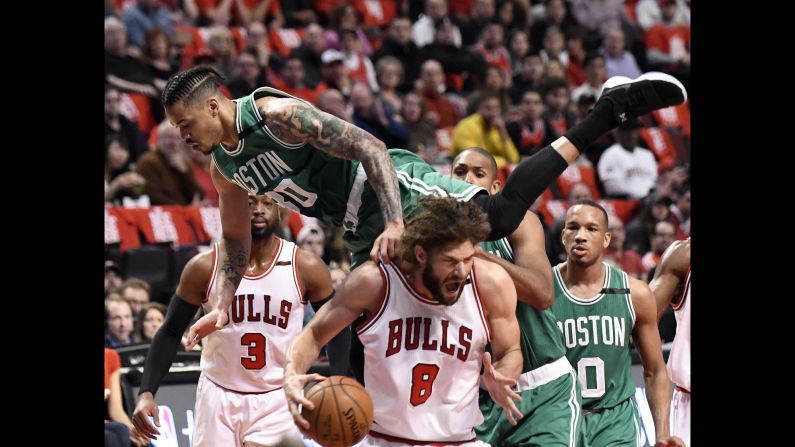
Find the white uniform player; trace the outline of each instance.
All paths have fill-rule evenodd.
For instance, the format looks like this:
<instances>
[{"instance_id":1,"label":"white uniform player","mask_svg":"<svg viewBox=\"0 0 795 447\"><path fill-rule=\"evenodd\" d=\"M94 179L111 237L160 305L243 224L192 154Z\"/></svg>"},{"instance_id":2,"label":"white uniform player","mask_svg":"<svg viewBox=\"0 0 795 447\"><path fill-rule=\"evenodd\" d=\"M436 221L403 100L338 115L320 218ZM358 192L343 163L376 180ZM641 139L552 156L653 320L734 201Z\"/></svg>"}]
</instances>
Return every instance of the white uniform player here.
<instances>
[{"instance_id":1,"label":"white uniform player","mask_svg":"<svg viewBox=\"0 0 795 447\"><path fill-rule=\"evenodd\" d=\"M476 286L476 273L474 268L457 302L449 307L425 298L411 288L402 273L390 264L379 264L380 268L387 280L386 297L371 319L358 326L357 331L364 347L364 384L374 403L374 422L369 434L369 445L383 445L382 440L398 442L420 440L432 442L476 442L473 428L484 421L478 405L479 377L483 353L490 338L489 331Z\"/></svg>"},{"instance_id":2,"label":"white uniform player","mask_svg":"<svg viewBox=\"0 0 795 447\"><path fill-rule=\"evenodd\" d=\"M238 438L250 444L273 445L284 436L301 437L288 410L282 387L284 358L288 345L302 329L305 302L296 277L296 244L279 239L277 254L264 272L255 276L244 276L236 292L229 315L230 323L222 329L211 334L205 340L201 360L202 373L197 387L195 428L193 435L193 445L222 446L235 445ZM217 244L214 248L213 273L217 262ZM214 284L214 274L208 285L208 295ZM204 311L212 311L210 303L203 303Z\"/></svg>"},{"instance_id":3,"label":"white uniform player","mask_svg":"<svg viewBox=\"0 0 795 447\"><path fill-rule=\"evenodd\" d=\"M691 397L690 390L691 386L690 369L690 270L688 269L682 293L678 301L672 303L677 323L677 327L667 365L668 372L675 385L671 406L671 434L681 438L690 446L690 401Z\"/></svg>"}]
</instances>

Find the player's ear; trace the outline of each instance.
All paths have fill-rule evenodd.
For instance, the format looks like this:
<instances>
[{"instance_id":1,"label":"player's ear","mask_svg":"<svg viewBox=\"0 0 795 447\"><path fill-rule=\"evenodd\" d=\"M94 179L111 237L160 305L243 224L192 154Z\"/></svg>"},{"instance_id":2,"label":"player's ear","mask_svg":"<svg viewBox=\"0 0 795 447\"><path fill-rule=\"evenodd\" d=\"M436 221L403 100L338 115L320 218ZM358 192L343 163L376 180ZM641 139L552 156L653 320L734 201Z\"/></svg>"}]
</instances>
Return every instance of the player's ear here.
<instances>
[{"instance_id":1,"label":"player's ear","mask_svg":"<svg viewBox=\"0 0 795 447\"><path fill-rule=\"evenodd\" d=\"M603 246L606 249L609 245L612 238L612 234L609 231L605 233L605 234Z\"/></svg>"},{"instance_id":2,"label":"player's ear","mask_svg":"<svg viewBox=\"0 0 795 447\"><path fill-rule=\"evenodd\" d=\"M501 181L499 180L495 180L492 182L491 189L491 194L496 194L501 188Z\"/></svg>"},{"instance_id":3,"label":"player's ear","mask_svg":"<svg viewBox=\"0 0 795 447\"><path fill-rule=\"evenodd\" d=\"M219 110L219 106L217 98L210 96L207 100L207 106L208 110L213 117L214 117L218 114Z\"/></svg>"},{"instance_id":4,"label":"player's ear","mask_svg":"<svg viewBox=\"0 0 795 447\"><path fill-rule=\"evenodd\" d=\"M419 245L415 245L414 250L415 258L418 264L423 267L426 265L427 261L427 253L424 248Z\"/></svg>"}]
</instances>

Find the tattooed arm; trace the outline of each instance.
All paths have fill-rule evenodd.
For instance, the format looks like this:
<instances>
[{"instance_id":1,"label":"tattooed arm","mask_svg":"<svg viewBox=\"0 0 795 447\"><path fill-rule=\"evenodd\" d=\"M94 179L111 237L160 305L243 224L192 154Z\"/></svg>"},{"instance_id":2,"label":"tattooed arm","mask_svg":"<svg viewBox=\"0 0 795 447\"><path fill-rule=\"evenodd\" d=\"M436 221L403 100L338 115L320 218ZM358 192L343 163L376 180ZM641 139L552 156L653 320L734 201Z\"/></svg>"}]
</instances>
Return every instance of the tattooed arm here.
<instances>
[{"instance_id":1,"label":"tattooed arm","mask_svg":"<svg viewBox=\"0 0 795 447\"><path fill-rule=\"evenodd\" d=\"M246 191L225 179L213 162L211 169L211 176L214 184L219 194L219 205L222 227L222 238L219 246L217 272L213 290L210 291L208 298L214 309L194 324L188 332L189 350L202 338L214 331L223 327L228 321L228 310L238 286L246 270L251 246L251 235L250 210L248 204L248 195Z\"/></svg>"},{"instance_id":2,"label":"tattooed arm","mask_svg":"<svg viewBox=\"0 0 795 447\"><path fill-rule=\"evenodd\" d=\"M261 115L266 117L269 128L280 138L289 143L307 142L322 151L339 158L360 160L367 176L367 180L376 193L385 224L384 231L375 242L370 258L376 261L378 252L390 259L396 256L395 247L402 234L404 225L396 171L386 150L385 144L369 133L347 122L300 101L287 98L262 98L256 101Z\"/></svg>"}]
</instances>

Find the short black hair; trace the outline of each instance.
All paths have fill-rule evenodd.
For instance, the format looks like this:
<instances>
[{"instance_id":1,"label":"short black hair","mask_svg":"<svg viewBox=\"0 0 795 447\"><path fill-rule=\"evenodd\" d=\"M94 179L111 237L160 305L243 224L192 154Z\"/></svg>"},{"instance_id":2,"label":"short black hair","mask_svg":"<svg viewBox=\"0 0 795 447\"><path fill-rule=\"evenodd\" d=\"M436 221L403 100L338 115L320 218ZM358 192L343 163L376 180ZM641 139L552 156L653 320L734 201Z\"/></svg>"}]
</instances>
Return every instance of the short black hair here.
<instances>
[{"instance_id":1,"label":"short black hair","mask_svg":"<svg viewBox=\"0 0 795 447\"><path fill-rule=\"evenodd\" d=\"M457 161L465 152L472 151L484 156L489 160L490 168L494 173L495 179L499 172L496 161L494 157L491 153L484 149L480 147L470 147L465 149L456 156L453 161L452 165L455 166Z\"/></svg>"},{"instance_id":2,"label":"short black hair","mask_svg":"<svg viewBox=\"0 0 795 447\"><path fill-rule=\"evenodd\" d=\"M587 67L591 62L597 59L601 59L604 63L605 59L603 55L597 52L592 52L588 54L587 54L584 60L583 67Z\"/></svg>"},{"instance_id":3,"label":"short black hair","mask_svg":"<svg viewBox=\"0 0 795 447\"><path fill-rule=\"evenodd\" d=\"M212 67L204 65L200 65L175 74L169 78L162 95L162 104L167 107L172 105L181 100L188 102L198 98L202 98L208 94L220 94L219 86L224 78Z\"/></svg>"},{"instance_id":4,"label":"short black hair","mask_svg":"<svg viewBox=\"0 0 795 447\"><path fill-rule=\"evenodd\" d=\"M594 201L589 199L580 199L569 208L578 205L585 205L590 206L596 208L600 210L604 216L605 226L609 225L609 220L607 211L601 205Z\"/></svg>"}]
</instances>

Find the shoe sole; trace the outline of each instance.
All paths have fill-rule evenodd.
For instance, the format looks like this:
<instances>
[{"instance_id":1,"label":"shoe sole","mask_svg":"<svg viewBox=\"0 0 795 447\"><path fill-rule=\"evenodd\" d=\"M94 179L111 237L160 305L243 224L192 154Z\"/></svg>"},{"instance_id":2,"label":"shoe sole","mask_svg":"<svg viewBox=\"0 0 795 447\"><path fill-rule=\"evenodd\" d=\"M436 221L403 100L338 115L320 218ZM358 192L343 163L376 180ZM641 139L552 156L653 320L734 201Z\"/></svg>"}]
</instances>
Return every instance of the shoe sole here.
<instances>
[{"instance_id":1,"label":"shoe sole","mask_svg":"<svg viewBox=\"0 0 795 447\"><path fill-rule=\"evenodd\" d=\"M643 74L636 79L632 79L622 76L614 76L607 80L603 86L600 96L605 89L612 88L619 85L630 83L634 83L645 80L669 82L677 86L681 91L684 98L683 102L687 102L687 92L682 83L674 77L665 73L652 71Z\"/></svg>"}]
</instances>

